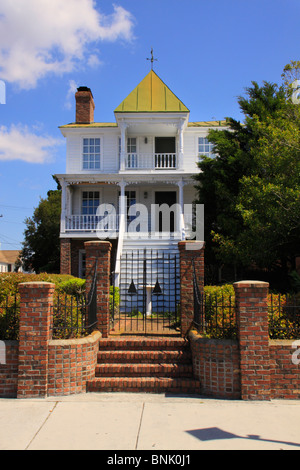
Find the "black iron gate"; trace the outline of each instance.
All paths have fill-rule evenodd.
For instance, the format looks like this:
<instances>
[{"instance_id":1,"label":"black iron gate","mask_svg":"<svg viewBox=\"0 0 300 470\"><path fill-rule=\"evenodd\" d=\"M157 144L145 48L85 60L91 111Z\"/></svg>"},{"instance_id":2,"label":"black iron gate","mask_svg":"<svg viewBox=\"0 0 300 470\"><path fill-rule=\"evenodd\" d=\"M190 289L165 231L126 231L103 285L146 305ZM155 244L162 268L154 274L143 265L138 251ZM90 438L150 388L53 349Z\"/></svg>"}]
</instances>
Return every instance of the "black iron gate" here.
<instances>
[{"instance_id":1,"label":"black iron gate","mask_svg":"<svg viewBox=\"0 0 300 470\"><path fill-rule=\"evenodd\" d=\"M179 254L147 249L127 252L121 258L121 271L119 281L119 287L113 286L111 312L112 310L112 326L115 331L135 334L178 334L180 326L180 314L179 310L180 298Z\"/></svg>"}]
</instances>

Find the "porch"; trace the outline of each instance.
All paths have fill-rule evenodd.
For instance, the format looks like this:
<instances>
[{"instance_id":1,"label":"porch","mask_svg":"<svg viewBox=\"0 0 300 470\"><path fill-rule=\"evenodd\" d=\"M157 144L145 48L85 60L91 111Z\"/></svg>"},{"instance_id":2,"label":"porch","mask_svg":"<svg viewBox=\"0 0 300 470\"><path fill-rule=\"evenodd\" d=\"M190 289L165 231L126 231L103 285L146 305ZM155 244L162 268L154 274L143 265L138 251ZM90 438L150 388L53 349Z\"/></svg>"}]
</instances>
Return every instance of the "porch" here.
<instances>
[{"instance_id":1,"label":"porch","mask_svg":"<svg viewBox=\"0 0 300 470\"><path fill-rule=\"evenodd\" d=\"M195 191L192 181L188 178L171 177L167 179L160 174L158 178L139 174L138 178L133 175L128 175L117 180L109 175L99 175L97 180L82 178L80 180L61 178L62 194L61 237L83 238L118 239L120 235L132 238L168 238L185 239L185 230L188 220L184 220L184 209L186 204L191 205L195 197ZM146 164L145 160L139 159L140 155L132 154L128 163L129 167L138 169L139 165ZM156 155L153 164L172 165L170 155ZM163 209L168 212L162 213Z\"/></svg>"}]
</instances>

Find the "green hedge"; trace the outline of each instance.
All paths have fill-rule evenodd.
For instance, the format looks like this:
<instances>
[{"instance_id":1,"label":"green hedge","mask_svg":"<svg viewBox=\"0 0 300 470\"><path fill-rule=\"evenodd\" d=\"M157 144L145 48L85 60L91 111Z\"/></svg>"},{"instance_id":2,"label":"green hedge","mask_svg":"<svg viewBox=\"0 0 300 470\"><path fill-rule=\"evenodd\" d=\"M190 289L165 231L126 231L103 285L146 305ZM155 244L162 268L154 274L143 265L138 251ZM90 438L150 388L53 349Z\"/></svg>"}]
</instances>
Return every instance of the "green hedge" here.
<instances>
[{"instance_id":1,"label":"green hedge","mask_svg":"<svg viewBox=\"0 0 300 470\"><path fill-rule=\"evenodd\" d=\"M81 305L84 300L86 283L84 279L77 278L70 275L64 275L41 273L43 274L7 273L0 273L0 340L18 339L19 307L19 292L18 287L20 283L29 282L50 282L55 284L54 303L54 327L57 332L64 321L58 306L60 303L63 315L67 312L66 322L71 326L75 326L77 309L77 301ZM116 314L119 306L119 289L115 287L114 305ZM113 303L113 288L110 286L110 310L112 313ZM54 338L64 338L58 334Z\"/></svg>"}]
</instances>

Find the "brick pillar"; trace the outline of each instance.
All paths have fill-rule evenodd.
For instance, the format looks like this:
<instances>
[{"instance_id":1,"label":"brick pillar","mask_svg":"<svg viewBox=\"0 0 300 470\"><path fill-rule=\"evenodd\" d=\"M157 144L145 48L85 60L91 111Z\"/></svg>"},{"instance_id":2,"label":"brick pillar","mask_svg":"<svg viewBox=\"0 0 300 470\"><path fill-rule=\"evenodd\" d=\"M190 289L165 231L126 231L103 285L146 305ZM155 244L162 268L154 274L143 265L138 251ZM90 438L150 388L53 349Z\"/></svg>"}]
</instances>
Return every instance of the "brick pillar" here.
<instances>
[{"instance_id":1,"label":"brick pillar","mask_svg":"<svg viewBox=\"0 0 300 470\"><path fill-rule=\"evenodd\" d=\"M236 303L236 309L240 355L241 391L241 398L245 400L270 400L270 367L269 344L268 317L268 303L267 299L269 283L257 281L241 281L234 284Z\"/></svg>"},{"instance_id":2,"label":"brick pillar","mask_svg":"<svg viewBox=\"0 0 300 470\"><path fill-rule=\"evenodd\" d=\"M47 397L48 373L48 346L50 339L53 315L53 296L55 285L51 283L43 282L32 282L19 284L20 300L20 318L19 351L18 386L17 398L26 398Z\"/></svg>"},{"instance_id":3,"label":"brick pillar","mask_svg":"<svg viewBox=\"0 0 300 470\"><path fill-rule=\"evenodd\" d=\"M62 238L60 241L60 274L71 274L71 240L68 238Z\"/></svg>"},{"instance_id":4,"label":"brick pillar","mask_svg":"<svg viewBox=\"0 0 300 470\"><path fill-rule=\"evenodd\" d=\"M98 259L97 268L97 278L96 282L97 296L97 316L98 330L101 331L103 338L107 338L109 333L109 323L110 319L109 304L110 273L111 243L106 241L90 241L84 243L86 254L86 287L87 295L90 291L94 273L96 259Z\"/></svg>"},{"instance_id":5,"label":"brick pillar","mask_svg":"<svg viewBox=\"0 0 300 470\"><path fill-rule=\"evenodd\" d=\"M204 242L194 241L183 241L178 243L180 255L180 296L181 318L181 335L185 336L191 326L194 316L194 306L193 283L193 268L192 259L194 261L196 276L200 292L203 292L204 286Z\"/></svg>"}]
</instances>

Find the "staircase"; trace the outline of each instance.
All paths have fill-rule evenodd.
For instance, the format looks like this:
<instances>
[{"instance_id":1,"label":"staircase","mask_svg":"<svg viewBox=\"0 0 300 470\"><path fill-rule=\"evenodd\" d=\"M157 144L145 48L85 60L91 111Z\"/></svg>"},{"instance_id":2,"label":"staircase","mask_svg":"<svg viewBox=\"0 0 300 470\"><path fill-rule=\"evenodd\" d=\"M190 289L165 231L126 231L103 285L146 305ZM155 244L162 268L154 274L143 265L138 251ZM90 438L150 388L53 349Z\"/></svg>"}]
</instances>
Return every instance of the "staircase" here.
<instances>
[{"instance_id":1,"label":"staircase","mask_svg":"<svg viewBox=\"0 0 300 470\"><path fill-rule=\"evenodd\" d=\"M168 263L168 257L174 258L174 256L179 254L178 245L178 239L132 239L128 237L124 237L123 244L122 253L119 264L120 280L120 285L121 291L123 288L127 289L133 277L143 280L143 265L142 261L145 256L148 259L164 256L166 264ZM151 277L156 277L156 269L155 265L151 272Z\"/></svg>"},{"instance_id":2,"label":"staircase","mask_svg":"<svg viewBox=\"0 0 300 470\"><path fill-rule=\"evenodd\" d=\"M139 392L162 393L170 392L180 394L184 393L195 394L200 393L200 383L194 379L189 344L186 340L176 337L128 337L117 336L101 340L99 344L98 360L94 378L87 383L87 392Z\"/></svg>"}]
</instances>

